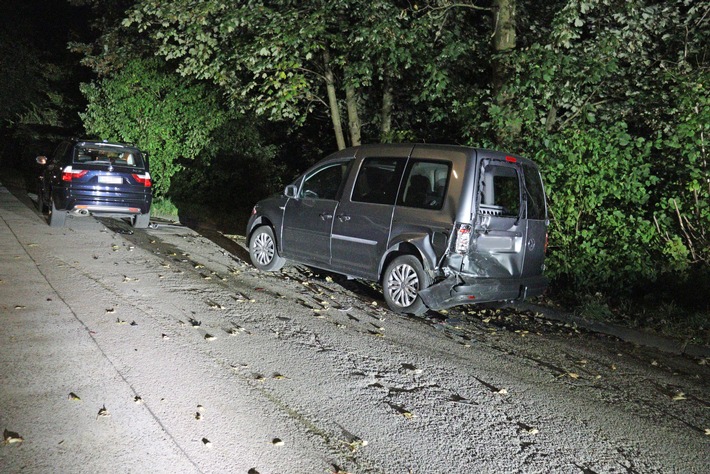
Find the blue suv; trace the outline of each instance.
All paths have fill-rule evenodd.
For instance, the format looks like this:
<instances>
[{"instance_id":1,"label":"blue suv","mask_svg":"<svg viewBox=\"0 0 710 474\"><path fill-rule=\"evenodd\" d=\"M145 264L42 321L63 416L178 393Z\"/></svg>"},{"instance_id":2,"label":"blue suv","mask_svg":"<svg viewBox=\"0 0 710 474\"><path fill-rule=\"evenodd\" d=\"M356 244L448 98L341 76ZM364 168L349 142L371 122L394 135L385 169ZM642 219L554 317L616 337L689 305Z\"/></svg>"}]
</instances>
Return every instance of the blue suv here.
<instances>
[{"instance_id":1,"label":"blue suv","mask_svg":"<svg viewBox=\"0 0 710 474\"><path fill-rule=\"evenodd\" d=\"M132 145L102 141L76 140L63 141L50 157L38 156L35 160L43 167L37 185L38 205L41 212L49 212L49 226L60 227L64 225L67 214L80 215L93 215L130 218L133 226L137 228L147 228L150 221L150 209L152 201L152 185L147 155Z\"/></svg>"}]
</instances>

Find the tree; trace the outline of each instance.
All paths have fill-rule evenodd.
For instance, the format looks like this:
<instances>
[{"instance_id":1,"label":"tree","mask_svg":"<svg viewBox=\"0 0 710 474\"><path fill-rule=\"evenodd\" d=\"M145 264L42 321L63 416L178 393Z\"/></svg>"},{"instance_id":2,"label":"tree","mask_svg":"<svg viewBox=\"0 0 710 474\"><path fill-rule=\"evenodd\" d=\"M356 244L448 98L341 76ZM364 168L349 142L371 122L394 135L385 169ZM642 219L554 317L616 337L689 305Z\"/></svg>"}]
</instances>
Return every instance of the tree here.
<instances>
[{"instance_id":1,"label":"tree","mask_svg":"<svg viewBox=\"0 0 710 474\"><path fill-rule=\"evenodd\" d=\"M391 133L392 115L397 109L397 97L405 104L426 106L448 96L447 86L451 81L448 68L466 55L476 51L477 31L471 27L469 12L478 12L472 7L457 15L453 4L446 2L422 2L422 6L386 0L318 0L302 3L287 0L222 2L214 0L162 2L158 0L142 0L132 9L123 24L147 33L158 44L157 53L176 63L181 74L212 81L223 89L235 109L252 110L273 120L287 120L300 124L321 108L332 121L336 143L340 149L348 143L341 125L341 104L344 96L349 144L360 144L363 128L378 128L378 134L386 138ZM395 92L400 81L417 86L408 94ZM460 34L465 27L469 35Z\"/></svg>"},{"instance_id":2,"label":"tree","mask_svg":"<svg viewBox=\"0 0 710 474\"><path fill-rule=\"evenodd\" d=\"M87 132L104 139L133 143L150 154L151 172L155 179L155 196L165 196L170 188L171 177L183 168L178 159L192 160L210 146L213 132L228 119L229 114L221 104L219 95L213 90L198 82L178 76L166 68L163 61L156 59L147 60L135 59L126 63L122 70L95 82L83 85L82 90L88 101L88 108L81 115Z\"/></svg>"},{"instance_id":3,"label":"tree","mask_svg":"<svg viewBox=\"0 0 710 474\"><path fill-rule=\"evenodd\" d=\"M492 129L503 129L513 120L519 121L520 135L512 136L508 147L530 153L541 162L548 188L553 217L550 244L553 251L549 260L552 275L575 282L577 289L594 288L612 292L627 291L644 281L653 280L667 272L685 272L693 262L707 262L707 254L699 250L708 248L710 185L706 150L709 27L710 6L684 0L660 1L568 0L557 4L546 27L533 30L533 34L522 39L524 46L506 56L510 74L501 92L516 99L504 107L492 100L489 110Z\"/></svg>"}]
</instances>

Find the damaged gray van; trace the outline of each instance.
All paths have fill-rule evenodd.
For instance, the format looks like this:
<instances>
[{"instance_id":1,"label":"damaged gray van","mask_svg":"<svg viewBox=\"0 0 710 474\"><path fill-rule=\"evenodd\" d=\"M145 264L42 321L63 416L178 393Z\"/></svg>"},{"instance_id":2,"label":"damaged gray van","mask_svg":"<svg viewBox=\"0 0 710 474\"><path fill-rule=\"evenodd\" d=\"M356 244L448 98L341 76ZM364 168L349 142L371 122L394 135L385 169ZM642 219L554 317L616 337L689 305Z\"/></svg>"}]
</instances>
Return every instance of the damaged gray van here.
<instances>
[{"instance_id":1,"label":"damaged gray van","mask_svg":"<svg viewBox=\"0 0 710 474\"><path fill-rule=\"evenodd\" d=\"M420 315L428 309L438 310L463 304L521 300L542 294L547 285L547 278L543 275L548 221L545 193L539 170L534 162L521 156L483 149L448 145L410 144L383 144L354 147L336 152L313 166L280 194L261 201L254 207L247 226L250 258L257 268L267 271L278 271L288 260L355 278L381 282L386 304L396 313Z\"/></svg>"}]
</instances>

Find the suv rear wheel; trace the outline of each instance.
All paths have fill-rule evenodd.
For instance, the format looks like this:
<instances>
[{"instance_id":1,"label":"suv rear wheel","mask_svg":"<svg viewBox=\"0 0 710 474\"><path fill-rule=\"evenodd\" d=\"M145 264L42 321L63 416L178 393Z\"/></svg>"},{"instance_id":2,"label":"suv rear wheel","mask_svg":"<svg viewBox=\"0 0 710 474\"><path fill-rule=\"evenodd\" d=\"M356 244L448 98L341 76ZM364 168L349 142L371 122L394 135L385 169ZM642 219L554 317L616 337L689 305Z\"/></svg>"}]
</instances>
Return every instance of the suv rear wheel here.
<instances>
[{"instance_id":1,"label":"suv rear wheel","mask_svg":"<svg viewBox=\"0 0 710 474\"><path fill-rule=\"evenodd\" d=\"M40 184L38 184L37 189L37 201L38 209L41 214L44 214L48 212L48 208L44 202L43 190L43 186Z\"/></svg>"},{"instance_id":2,"label":"suv rear wheel","mask_svg":"<svg viewBox=\"0 0 710 474\"><path fill-rule=\"evenodd\" d=\"M150 212L144 214L139 214L132 217L131 221L133 228L144 229L148 227L150 223Z\"/></svg>"},{"instance_id":3,"label":"suv rear wheel","mask_svg":"<svg viewBox=\"0 0 710 474\"><path fill-rule=\"evenodd\" d=\"M57 210L55 204L54 200L52 197L50 201L49 222L50 227L63 227L65 223L66 214L66 210Z\"/></svg>"},{"instance_id":4,"label":"suv rear wheel","mask_svg":"<svg viewBox=\"0 0 710 474\"><path fill-rule=\"evenodd\" d=\"M420 261L414 255L401 255L393 260L387 267L383 276L383 291L385 300L392 311L401 314L423 315L428 309L418 295L419 291L430 285L430 279L424 270Z\"/></svg>"},{"instance_id":5,"label":"suv rear wheel","mask_svg":"<svg viewBox=\"0 0 710 474\"><path fill-rule=\"evenodd\" d=\"M279 256L277 251L276 244L273 232L269 226L264 225L257 228L251 236L249 246L249 252L252 263L259 269L265 271L278 271L283 267L286 261L283 257Z\"/></svg>"}]
</instances>

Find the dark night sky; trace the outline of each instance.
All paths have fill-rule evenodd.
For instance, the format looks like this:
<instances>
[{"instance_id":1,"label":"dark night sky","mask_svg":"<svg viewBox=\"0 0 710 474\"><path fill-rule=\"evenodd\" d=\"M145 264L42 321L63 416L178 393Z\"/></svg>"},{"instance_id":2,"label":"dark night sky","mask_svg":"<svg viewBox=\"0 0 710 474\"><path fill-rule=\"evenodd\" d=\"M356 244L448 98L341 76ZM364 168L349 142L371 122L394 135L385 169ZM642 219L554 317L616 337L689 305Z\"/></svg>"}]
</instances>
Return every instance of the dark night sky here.
<instances>
[{"instance_id":1,"label":"dark night sky","mask_svg":"<svg viewBox=\"0 0 710 474\"><path fill-rule=\"evenodd\" d=\"M64 0L0 0L0 26L11 42L18 40L26 42L51 56L60 58L68 56L67 43L71 40L87 40L92 36L87 24L86 8L73 7Z\"/></svg>"}]
</instances>

